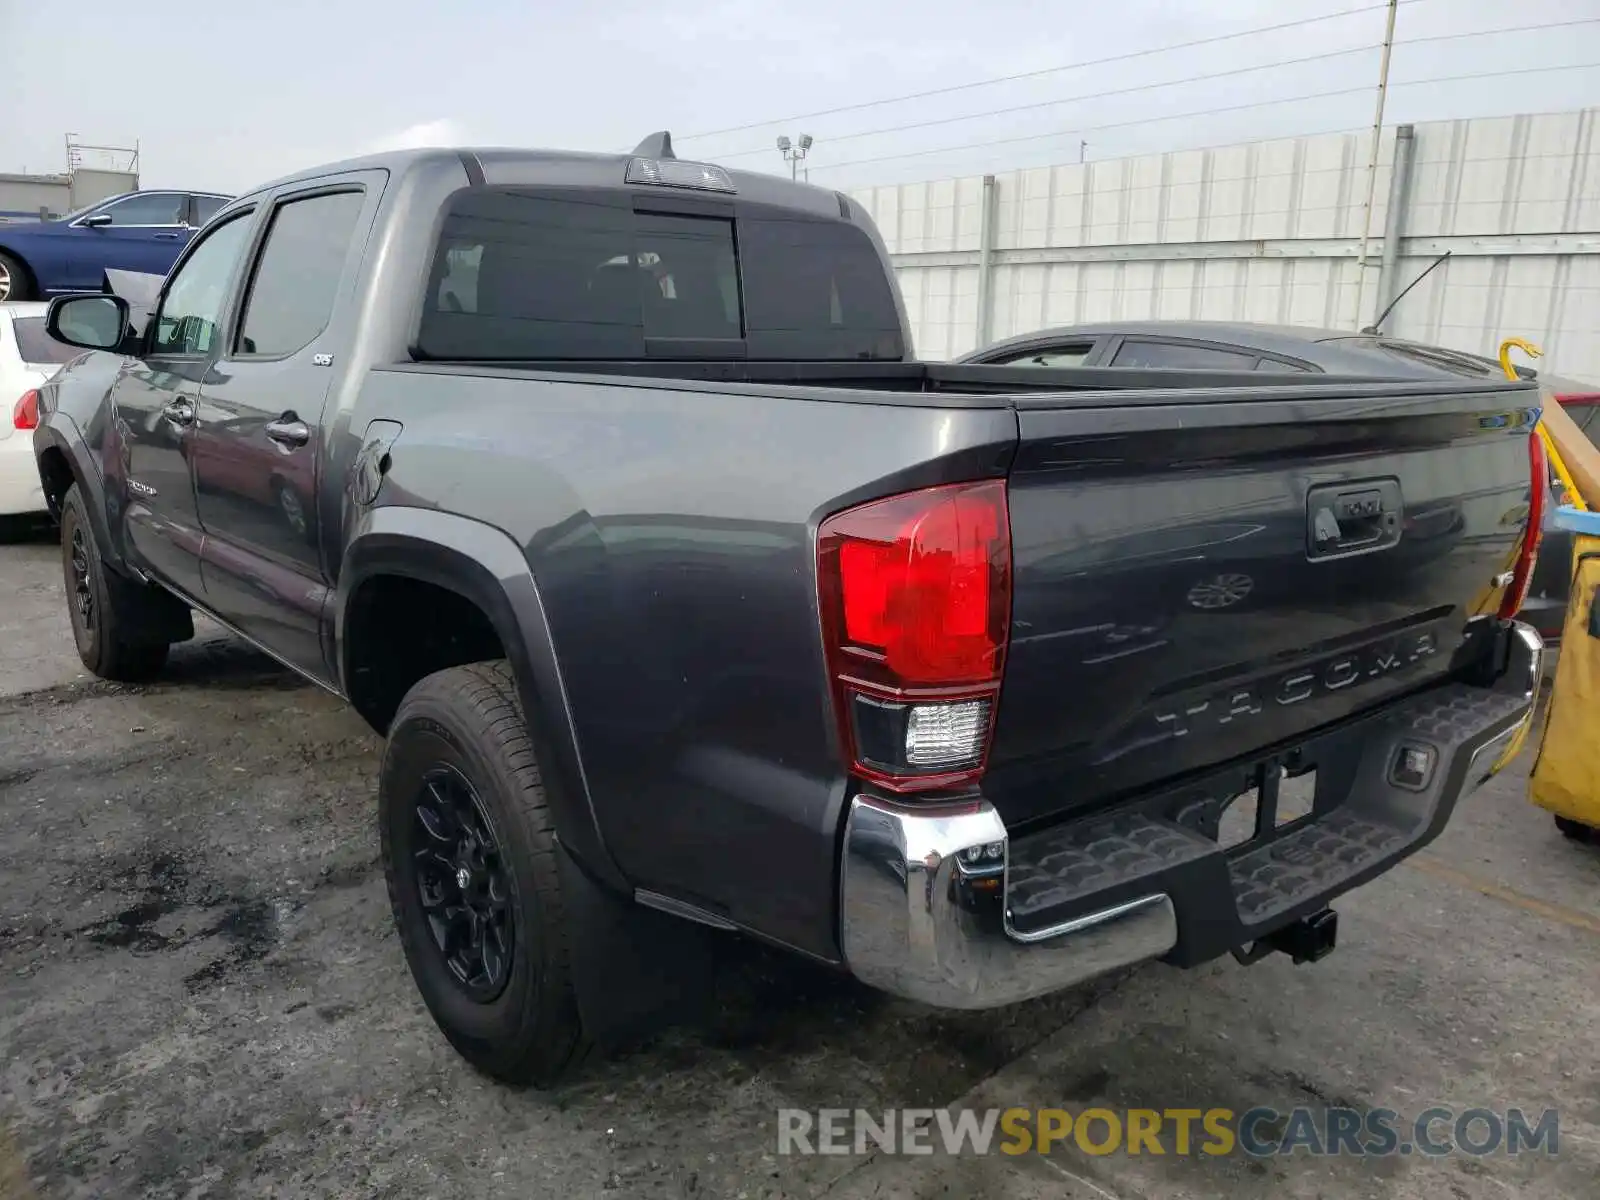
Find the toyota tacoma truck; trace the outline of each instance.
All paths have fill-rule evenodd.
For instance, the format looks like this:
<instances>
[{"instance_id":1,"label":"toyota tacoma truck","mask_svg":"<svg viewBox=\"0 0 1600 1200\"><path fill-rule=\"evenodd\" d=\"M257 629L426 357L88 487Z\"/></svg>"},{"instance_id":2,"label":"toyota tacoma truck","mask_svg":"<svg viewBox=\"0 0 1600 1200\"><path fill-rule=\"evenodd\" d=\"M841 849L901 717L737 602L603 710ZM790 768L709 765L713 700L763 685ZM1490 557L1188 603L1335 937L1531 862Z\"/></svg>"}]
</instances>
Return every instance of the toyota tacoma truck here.
<instances>
[{"instance_id":1,"label":"toyota tacoma truck","mask_svg":"<svg viewBox=\"0 0 1600 1200\"><path fill-rule=\"evenodd\" d=\"M117 295L56 298L47 327L83 353L38 392L37 464L61 537L70 624L85 666L108 680L151 676L201 612L350 703L385 741L376 814L393 917L420 994L447 1038L475 1065L509 1082L549 1083L592 1045L613 1045L702 1000L717 931L750 935L924 1004L964 1010L1012 1004L1150 959L1187 967L1227 954L1318 959L1335 945L1332 898L1379 875L1438 836L1461 797L1500 767L1531 722L1542 646L1514 615L1529 581L1543 480L1532 383L958 365L918 362L882 239L856 200L815 186L678 159L661 133L628 155L425 149L324 166L232 200L184 251L144 321ZM1254 809L1241 837L1221 836L1237 804Z\"/></svg>"}]
</instances>

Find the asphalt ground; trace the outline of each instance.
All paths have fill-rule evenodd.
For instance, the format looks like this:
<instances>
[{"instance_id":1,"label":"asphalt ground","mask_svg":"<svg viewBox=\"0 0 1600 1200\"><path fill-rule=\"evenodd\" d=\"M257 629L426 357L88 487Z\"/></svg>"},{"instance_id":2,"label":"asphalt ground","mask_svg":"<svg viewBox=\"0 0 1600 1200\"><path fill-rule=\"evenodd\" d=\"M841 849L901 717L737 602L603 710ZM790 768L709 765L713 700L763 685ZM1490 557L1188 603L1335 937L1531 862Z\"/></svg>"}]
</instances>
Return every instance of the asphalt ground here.
<instances>
[{"instance_id":1,"label":"asphalt ground","mask_svg":"<svg viewBox=\"0 0 1600 1200\"><path fill-rule=\"evenodd\" d=\"M159 683L125 688L88 679L71 649L55 544L0 546L0 1197L777 1197L1354 1198L1596 1197L1600 1181L1600 849L1569 842L1524 797L1526 760L1465 801L1447 834L1422 855L1340 902L1340 949L1314 966L1274 956L1247 969L1228 959L1188 973L1157 965L1009 1011L969 1014L933 1013L760 948L731 943L718 970L715 1012L546 1093L510 1091L475 1074L443 1042L419 1002L391 930L373 819L378 742L342 704L212 627L179 649ZM779 1154L779 1110L944 1108L1105 1110L1121 1121L1130 1109L1276 1109L1256 1134L1285 1134L1295 1109L1395 1110L1403 1132L1429 1107L1558 1114L1557 1152L1365 1156L1207 1154L1198 1136L1181 1154L1167 1131L1163 1154L1105 1148L1108 1124L1039 1153L891 1154L844 1136L843 1154Z\"/></svg>"}]
</instances>

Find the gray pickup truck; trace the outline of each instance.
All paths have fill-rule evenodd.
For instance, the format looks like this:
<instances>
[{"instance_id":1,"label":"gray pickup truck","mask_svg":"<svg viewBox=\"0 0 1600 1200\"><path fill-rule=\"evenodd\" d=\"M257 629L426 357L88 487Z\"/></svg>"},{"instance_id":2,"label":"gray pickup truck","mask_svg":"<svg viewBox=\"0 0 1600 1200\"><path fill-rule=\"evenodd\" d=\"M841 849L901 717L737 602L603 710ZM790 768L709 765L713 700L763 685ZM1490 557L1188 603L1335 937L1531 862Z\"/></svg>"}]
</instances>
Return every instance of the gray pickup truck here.
<instances>
[{"instance_id":1,"label":"gray pickup truck","mask_svg":"<svg viewBox=\"0 0 1600 1200\"><path fill-rule=\"evenodd\" d=\"M59 521L71 626L85 666L110 680L149 677L201 611L350 703L385 740L377 817L393 915L421 996L450 1041L473 1063L508 1082L553 1081L591 1044L616 1044L702 1000L718 930L745 933L936 1007L981 1008L1023 1001L1147 959L1188 966L1228 953L1321 958L1336 940L1331 898L1380 874L1439 834L1461 796L1497 770L1530 723L1543 648L1515 614L1533 562L1522 535L1542 487L1532 384L932 364L912 358L904 309L878 234L858 203L822 188L680 160L657 134L631 155L425 150L332 164L229 202L179 259L146 321L114 295L57 298L48 328L84 353L41 389L35 445L44 491Z\"/></svg>"}]
</instances>

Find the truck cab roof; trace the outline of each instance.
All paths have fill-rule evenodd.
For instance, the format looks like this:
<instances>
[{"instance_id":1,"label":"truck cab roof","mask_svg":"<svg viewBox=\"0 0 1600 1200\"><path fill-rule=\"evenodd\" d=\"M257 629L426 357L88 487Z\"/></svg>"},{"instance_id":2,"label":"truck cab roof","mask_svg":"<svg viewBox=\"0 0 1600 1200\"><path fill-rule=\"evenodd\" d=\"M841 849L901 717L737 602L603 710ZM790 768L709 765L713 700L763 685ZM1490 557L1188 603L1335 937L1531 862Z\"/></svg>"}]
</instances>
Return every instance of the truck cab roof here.
<instances>
[{"instance_id":1,"label":"truck cab roof","mask_svg":"<svg viewBox=\"0 0 1600 1200\"><path fill-rule=\"evenodd\" d=\"M379 169L397 175L459 162L472 182L503 186L536 185L588 188L635 188L651 186L627 180L628 164L643 158L689 163L671 153L670 137L656 133L630 153L598 153L563 150L492 147L434 147L382 152L322 165L276 179L238 198L242 201L289 185L359 170ZM732 184L732 192L707 192L739 200L850 219L852 201L843 193L761 172L718 168ZM670 153L663 155L642 152L663 147Z\"/></svg>"}]
</instances>

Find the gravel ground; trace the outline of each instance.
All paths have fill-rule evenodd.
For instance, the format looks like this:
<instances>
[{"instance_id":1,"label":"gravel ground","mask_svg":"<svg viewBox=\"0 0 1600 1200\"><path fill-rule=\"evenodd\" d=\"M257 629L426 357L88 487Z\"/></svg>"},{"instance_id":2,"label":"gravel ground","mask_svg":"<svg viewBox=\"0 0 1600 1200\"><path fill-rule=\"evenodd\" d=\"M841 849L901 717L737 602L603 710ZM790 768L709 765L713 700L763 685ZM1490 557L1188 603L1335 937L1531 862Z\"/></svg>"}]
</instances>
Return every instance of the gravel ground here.
<instances>
[{"instance_id":1,"label":"gravel ground","mask_svg":"<svg viewBox=\"0 0 1600 1200\"><path fill-rule=\"evenodd\" d=\"M372 813L378 743L342 705L211 627L178 652L160 683L124 688L87 679L70 648L53 544L0 547L0 1192L0 1197L266 1196L1055 1197L1593 1197L1600 1153L1600 851L1566 842L1524 798L1521 768L1474 795L1433 849L1341 903L1340 951L1314 967L1277 957L1245 970L1228 959L1187 974L1159 966L999 1014L935 1014L759 949L731 944L719 971L715 1015L587 1072L555 1093L511 1092L476 1075L448 1049L419 1004L391 930ZM778 1156L777 1108L932 1106L1389 1107L1411 1116L1430 1105L1560 1110L1559 1155L1383 1159L1087 1155L1076 1148L1012 1157Z\"/></svg>"}]
</instances>

